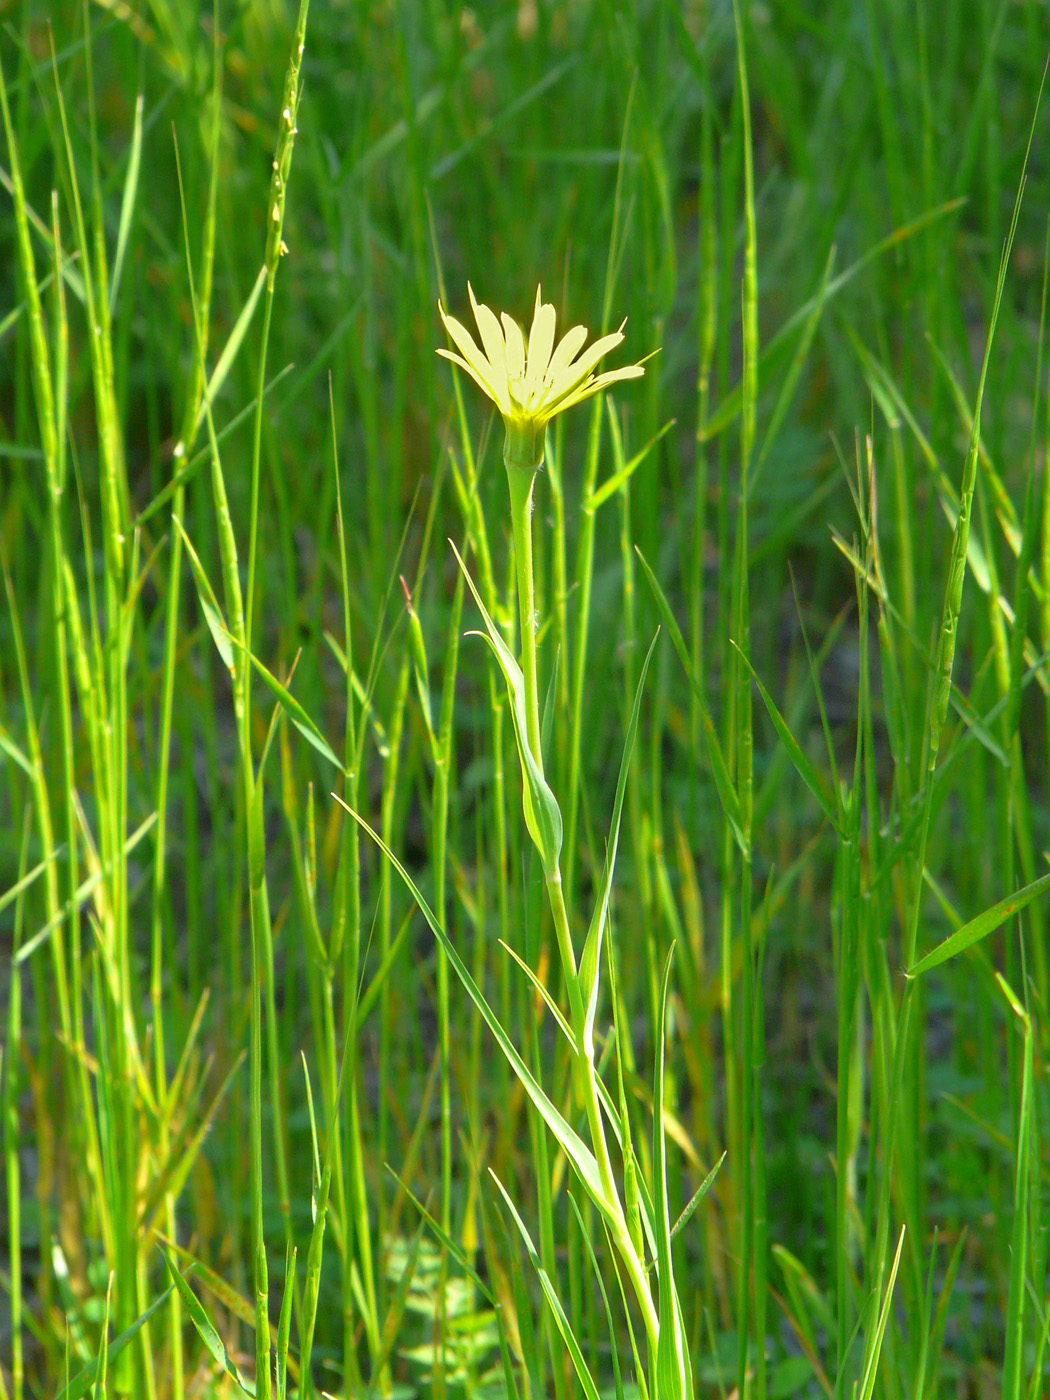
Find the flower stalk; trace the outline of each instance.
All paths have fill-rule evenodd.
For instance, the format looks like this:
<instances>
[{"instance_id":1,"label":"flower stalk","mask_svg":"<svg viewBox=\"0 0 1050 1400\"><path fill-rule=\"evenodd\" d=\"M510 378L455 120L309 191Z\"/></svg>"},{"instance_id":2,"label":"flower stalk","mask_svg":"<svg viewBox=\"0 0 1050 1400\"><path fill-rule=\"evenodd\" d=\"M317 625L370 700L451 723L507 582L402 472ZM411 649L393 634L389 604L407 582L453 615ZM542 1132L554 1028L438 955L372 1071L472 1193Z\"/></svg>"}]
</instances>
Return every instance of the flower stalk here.
<instances>
[{"instance_id":1,"label":"flower stalk","mask_svg":"<svg viewBox=\"0 0 1050 1400\"><path fill-rule=\"evenodd\" d=\"M524 469L513 465L506 458L511 510L513 544L517 585L521 647L521 663L525 687L528 744L542 775L543 761L539 713L536 635L536 615L531 523L535 482L538 468Z\"/></svg>"},{"instance_id":2,"label":"flower stalk","mask_svg":"<svg viewBox=\"0 0 1050 1400\"><path fill-rule=\"evenodd\" d=\"M544 776L540 722L532 522L535 482L543 464L546 427L552 417L618 381L636 378L645 372L639 363L597 373L600 359L623 341L622 327L584 349L588 331L574 326L555 347L555 312L538 290L528 342L518 324L505 313L498 319L467 286L481 343L439 304L440 315L455 349L437 351L467 372L499 410L505 425L504 459L509 487L520 636L520 664L509 652L482 606L488 636L508 683L524 782L525 821L540 854L569 1005L575 1094L584 1112L593 1155L589 1170L581 1170L578 1155L569 1153L604 1220L630 1280L644 1321L652 1365L656 1364L661 1335L661 1316L649 1282L641 1231L631 1229L615 1176L606 1135L593 1050L593 1020L597 997L601 941L607 911L607 893L592 923L582 960L577 963L561 874L562 815Z\"/></svg>"}]
</instances>

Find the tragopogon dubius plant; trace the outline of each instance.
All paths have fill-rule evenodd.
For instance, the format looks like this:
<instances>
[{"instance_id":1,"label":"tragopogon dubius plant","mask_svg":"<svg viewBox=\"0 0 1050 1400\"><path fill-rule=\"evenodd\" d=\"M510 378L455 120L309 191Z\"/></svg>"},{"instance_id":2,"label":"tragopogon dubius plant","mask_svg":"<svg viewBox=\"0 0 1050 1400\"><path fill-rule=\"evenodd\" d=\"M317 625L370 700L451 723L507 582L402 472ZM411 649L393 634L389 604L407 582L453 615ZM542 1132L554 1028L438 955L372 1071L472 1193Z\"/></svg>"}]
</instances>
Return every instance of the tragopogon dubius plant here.
<instances>
[{"instance_id":1,"label":"tragopogon dubius plant","mask_svg":"<svg viewBox=\"0 0 1050 1400\"><path fill-rule=\"evenodd\" d=\"M624 341L622 328L598 339L586 350L587 328L576 325L555 344L555 311L538 290L529 338L506 312L499 318L467 288L483 349L467 328L439 305L441 318L456 350L437 351L464 369L499 409L505 427L504 456L510 492L520 626L520 664L490 616L463 565L507 686L522 772L524 817L542 863L571 1015L558 1019L572 1047L575 1094L586 1118L589 1146L582 1140L543 1091L500 1027L497 1038L601 1215L631 1284L645 1324L649 1348L651 1394L665 1400L684 1400L693 1393L681 1311L672 1273L662 1118L662 1054L658 1055L654 1108L654 1196L650 1196L635 1167L626 1112L618 1112L594 1063L594 1025L598 1001L601 961L628 764L636 731L646 658L628 727L604 868L582 955L577 963L561 874L562 819L558 802L545 778L539 719L532 539L532 497L536 476L544 460L546 426L555 415L618 382L643 375L641 363L598 372L600 360ZM595 1385L548 1279L541 1273L545 1292L587 1394ZM614 1126L624 1188L618 1186L606 1130L606 1119ZM657 1040L662 1047L669 967L665 971ZM657 1265L658 1288L655 1299L648 1278L647 1246ZM538 1263L521 1219L513 1212L534 1260Z\"/></svg>"}]
</instances>

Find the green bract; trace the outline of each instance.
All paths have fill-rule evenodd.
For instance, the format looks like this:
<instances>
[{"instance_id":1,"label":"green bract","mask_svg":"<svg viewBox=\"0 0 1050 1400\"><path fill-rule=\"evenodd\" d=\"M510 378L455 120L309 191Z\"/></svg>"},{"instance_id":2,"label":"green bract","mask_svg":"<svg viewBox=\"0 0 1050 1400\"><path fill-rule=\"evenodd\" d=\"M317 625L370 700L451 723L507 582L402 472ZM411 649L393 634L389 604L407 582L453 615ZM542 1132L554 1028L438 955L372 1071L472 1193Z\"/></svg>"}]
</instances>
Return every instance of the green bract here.
<instances>
[{"instance_id":1,"label":"green bract","mask_svg":"<svg viewBox=\"0 0 1050 1400\"><path fill-rule=\"evenodd\" d=\"M498 318L486 305L478 303L468 282L468 292L482 343L480 350L468 329L438 305L446 330L460 353L439 348L438 353L464 368L500 410L506 429L504 457L507 466L535 470L543 463L545 426L556 414L596 394L611 383L642 376L643 366L636 364L595 374L600 359L623 341L622 328L598 339L581 355L589 331L579 324L567 332L555 349L555 308L544 301L538 286L532 324L527 345L521 327L505 312Z\"/></svg>"}]
</instances>

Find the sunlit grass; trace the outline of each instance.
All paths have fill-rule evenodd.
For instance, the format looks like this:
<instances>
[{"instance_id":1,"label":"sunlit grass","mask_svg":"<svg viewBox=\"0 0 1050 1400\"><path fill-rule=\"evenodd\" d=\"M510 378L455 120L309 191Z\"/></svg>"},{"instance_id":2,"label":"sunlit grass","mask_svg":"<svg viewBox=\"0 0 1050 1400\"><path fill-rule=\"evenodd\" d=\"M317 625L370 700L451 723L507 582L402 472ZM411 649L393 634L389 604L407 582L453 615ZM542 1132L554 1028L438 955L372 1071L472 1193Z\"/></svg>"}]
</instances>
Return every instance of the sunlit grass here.
<instances>
[{"instance_id":1,"label":"sunlit grass","mask_svg":"<svg viewBox=\"0 0 1050 1400\"><path fill-rule=\"evenodd\" d=\"M1049 1321L1045 1216L1050 575L1044 134L1040 6L859 7L666 5L322 8L195 11L29 6L0 41L3 104L0 418L3 1112L0 1397L343 1395L904 1397L1043 1394ZM481 346L454 314L468 279L508 315L476 310ZM600 367L628 316L630 366Z\"/></svg>"}]
</instances>

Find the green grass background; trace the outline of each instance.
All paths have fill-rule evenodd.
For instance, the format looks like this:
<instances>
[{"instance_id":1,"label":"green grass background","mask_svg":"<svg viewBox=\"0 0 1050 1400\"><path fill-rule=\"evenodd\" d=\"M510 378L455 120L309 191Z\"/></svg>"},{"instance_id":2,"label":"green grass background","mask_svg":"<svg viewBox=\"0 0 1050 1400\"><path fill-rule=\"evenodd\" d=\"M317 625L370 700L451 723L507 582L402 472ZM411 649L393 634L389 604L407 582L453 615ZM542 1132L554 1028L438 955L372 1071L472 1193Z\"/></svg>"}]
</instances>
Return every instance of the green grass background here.
<instances>
[{"instance_id":1,"label":"green grass background","mask_svg":"<svg viewBox=\"0 0 1050 1400\"><path fill-rule=\"evenodd\" d=\"M580 947L602 864L621 749L641 662L659 622L624 813L611 928L622 1049L603 1068L615 1099L619 1064L643 1176L650 1165L660 969L676 945L664 1078L672 1221L723 1154L718 1177L674 1241L696 1395L1041 1396L1045 1378L1048 969L1043 891L979 918L1046 871L1050 511L1044 309L1050 176L1046 108L1037 109L1049 27L1036 0L835 0L821 4L598 0L448 6L440 0L313 1L306 30L298 119L281 121L296 16L275 0L209 9L157 1L0 7L0 55L9 110L0 205L0 813L5 1201L0 1291L0 1396L88 1393L163 1397L236 1392L177 1292L136 1328L170 1281L157 1241L176 1245L230 1359L254 1372L253 1229L265 1230L275 1337L299 1393L569 1396L577 1383L489 1167L518 1204L603 1396L642 1384L606 1237L560 1157L391 867L330 797L333 787L386 836L555 1102L573 1114L566 1050L501 938L560 993L505 706L448 544L457 543L508 638L515 628L506 483L488 406L439 359L438 301L466 321L466 290L527 322L539 281L564 325L626 330L622 361L651 353L644 377L553 426L534 519L548 775L567 819L566 875ZM240 319L274 236L273 153L296 125L278 260L250 323ZM253 676L215 619L254 579L249 650L288 691ZM333 1165L322 1258L309 1248L325 1155ZM715 776L721 752L749 839L737 842ZM908 983L903 972L963 927L941 963ZM940 727L935 657L954 679ZM1025 193L1000 271L1033 123ZM612 1046L608 979L598 1026ZM748 680L742 647L780 720Z\"/></svg>"}]
</instances>

